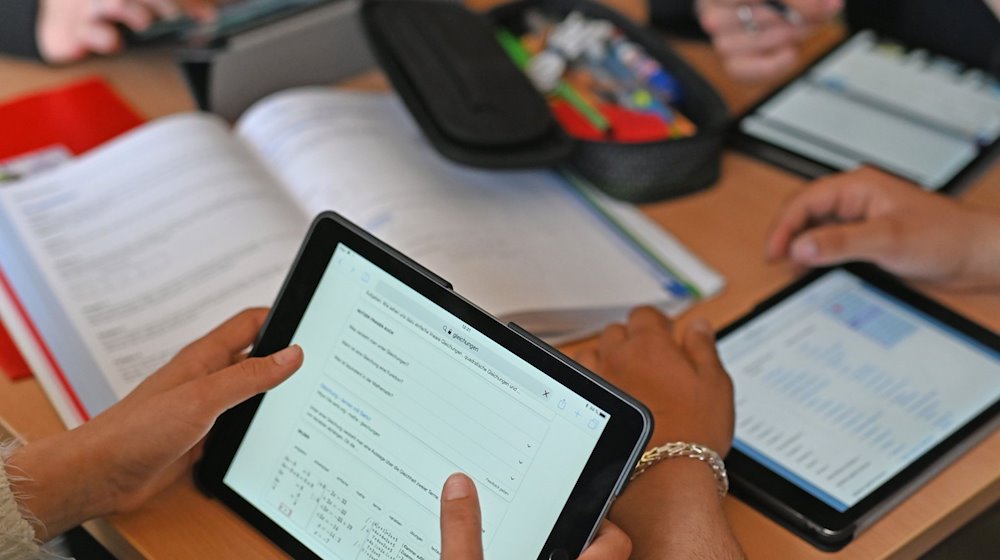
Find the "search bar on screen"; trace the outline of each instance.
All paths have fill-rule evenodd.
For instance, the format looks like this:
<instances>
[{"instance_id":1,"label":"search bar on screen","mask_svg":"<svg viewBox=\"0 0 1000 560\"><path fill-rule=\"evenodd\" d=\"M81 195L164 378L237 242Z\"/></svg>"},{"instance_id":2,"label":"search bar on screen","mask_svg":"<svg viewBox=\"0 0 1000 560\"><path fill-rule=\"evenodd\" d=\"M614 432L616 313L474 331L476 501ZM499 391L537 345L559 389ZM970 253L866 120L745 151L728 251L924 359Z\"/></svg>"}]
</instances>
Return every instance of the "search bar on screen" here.
<instances>
[{"instance_id":1,"label":"search bar on screen","mask_svg":"<svg viewBox=\"0 0 1000 560\"><path fill-rule=\"evenodd\" d=\"M461 347L467 349L467 353L523 391L543 401L550 399L551 392L546 385L529 373L488 349L467 340L462 333L453 331L450 325L445 324L445 320L439 317L429 310L406 297L393 287L381 281L376 284L375 291L378 295L388 301L433 332L440 332L454 342L462 339Z\"/></svg>"}]
</instances>

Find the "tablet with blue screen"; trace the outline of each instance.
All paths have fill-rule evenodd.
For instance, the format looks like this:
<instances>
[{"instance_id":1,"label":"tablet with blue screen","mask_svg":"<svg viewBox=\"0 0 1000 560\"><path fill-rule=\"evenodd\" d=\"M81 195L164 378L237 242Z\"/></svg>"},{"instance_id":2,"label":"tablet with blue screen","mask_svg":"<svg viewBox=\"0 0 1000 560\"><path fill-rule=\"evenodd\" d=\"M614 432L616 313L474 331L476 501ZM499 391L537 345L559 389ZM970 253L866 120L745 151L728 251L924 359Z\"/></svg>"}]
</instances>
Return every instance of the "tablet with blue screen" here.
<instances>
[{"instance_id":1,"label":"tablet with blue screen","mask_svg":"<svg viewBox=\"0 0 1000 560\"><path fill-rule=\"evenodd\" d=\"M838 549L969 446L994 428L1000 409L1000 337L937 304L876 269L860 264L813 272L719 334L719 355L734 381L737 425L729 464L735 492L819 546Z\"/></svg>"}]
</instances>

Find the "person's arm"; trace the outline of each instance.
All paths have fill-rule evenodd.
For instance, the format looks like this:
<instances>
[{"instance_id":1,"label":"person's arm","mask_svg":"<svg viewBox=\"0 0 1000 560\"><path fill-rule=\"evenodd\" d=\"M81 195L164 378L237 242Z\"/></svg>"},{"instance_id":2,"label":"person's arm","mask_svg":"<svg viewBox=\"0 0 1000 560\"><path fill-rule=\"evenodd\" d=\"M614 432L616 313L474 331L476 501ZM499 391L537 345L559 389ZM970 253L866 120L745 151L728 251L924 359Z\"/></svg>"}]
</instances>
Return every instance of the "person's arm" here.
<instances>
[{"instance_id":1,"label":"person's arm","mask_svg":"<svg viewBox=\"0 0 1000 560\"><path fill-rule=\"evenodd\" d=\"M203 440L219 414L252 396L272 388L290 376L302 364L302 350L296 345L268 357L241 359L241 353L253 342L267 314L263 309L243 312L185 349L120 402L77 429L32 442L14 451L4 465L12 490L39 540L45 541L89 519L133 509L190 470L202 453Z\"/></svg>"},{"instance_id":2,"label":"person's arm","mask_svg":"<svg viewBox=\"0 0 1000 560\"><path fill-rule=\"evenodd\" d=\"M302 349L295 345L267 357L244 359L242 353L256 337L266 317L266 309L245 311L190 345L118 403L80 428L33 442L12 452L0 469L0 559L34 558L38 541L46 541L87 520L113 513L131 511L186 473L201 456L205 437L220 413L283 382L302 365ZM448 479L442 492L441 519L444 560L469 560L482 557L481 524L478 495L470 478L457 473ZM627 560L631 548L628 536L607 521L580 560Z\"/></svg>"},{"instance_id":3,"label":"person's arm","mask_svg":"<svg viewBox=\"0 0 1000 560\"><path fill-rule=\"evenodd\" d=\"M818 180L792 197L778 215L767 242L766 253L770 259L786 258L804 266L825 266L851 261L867 261L904 278L932 283L946 287L1000 289L1000 213L975 207L922 190L917 186L870 167Z\"/></svg>"},{"instance_id":4,"label":"person's arm","mask_svg":"<svg viewBox=\"0 0 1000 560\"><path fill-rule=\"evenodd\" d=\"M0 53L5 53L16 56L31 58L37 58L41 57L36 39L36 24L39 8L38 0L2 0L0 4Z\"/></svg>"},{"instance_id":5,"label":"person's arm","mask_svg":"<svg viewBox=\"0 0 1000 560\"><path fill-rule=\"evenodd\" d=\"M611 517L633 540L633 560L644 560L680 558L692 560L737 560L745 557L728 524L712 471L698 461L682 458L670 458L651 468L635 479L615 504Z\"/></svg>"},{"instance_id":6,"label":"person's arm","mask_svg":"<svg viewBox=\"0 0 1000 560\"><path fill-rule=\"evenodd\" d=\"M632 312L626 325L611 325L600 336L598 347L577 356L581 363L642 400L655 415L655 428L650 443L654 448L674 441L704 445L724 457L730 448L734 429L734 410L732 384L716 353L714 333L706 320L694 320L679 342L675 342L671 321L653 308L641 308ZM634 545L633 560L645 560L671 558L727 560L743 558L743 553L726 520L713 471L706 463L688 457L672 457L651 466L631 482L613 507L610 518L630 536Z\"/></svg>"}]
</instances>

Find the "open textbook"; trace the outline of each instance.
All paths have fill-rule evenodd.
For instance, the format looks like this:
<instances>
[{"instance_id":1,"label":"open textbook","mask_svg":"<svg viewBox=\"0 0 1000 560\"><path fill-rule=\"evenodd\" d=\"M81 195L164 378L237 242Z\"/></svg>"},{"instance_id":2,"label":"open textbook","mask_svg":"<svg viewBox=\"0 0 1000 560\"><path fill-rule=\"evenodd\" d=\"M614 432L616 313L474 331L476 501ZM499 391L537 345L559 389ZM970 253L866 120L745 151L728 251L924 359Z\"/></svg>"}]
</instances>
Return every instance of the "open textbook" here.
<instances>
[{"instance_id":1,"label":"open textbook","mask_svg":"<svg viewBox=\"0 0 1000 560\"><path fill-rule=\"evenodd\" d=\"M457 290L490 312L556 342L591 334L639 304L655 304L675 314L696 299L719 291L724 280L631 206L620 204L554 171L482 172L447 163L432 150L395 97L317 89L288 91L258 103L232 130L221 119L204 113L172 116L147 125L55 170L0 188L0 315L66 424L73 427L110 406L185 345L242 308L271 305L313 217L322 210L334 209L454 284Z\"/></svg>"}]
</instances>

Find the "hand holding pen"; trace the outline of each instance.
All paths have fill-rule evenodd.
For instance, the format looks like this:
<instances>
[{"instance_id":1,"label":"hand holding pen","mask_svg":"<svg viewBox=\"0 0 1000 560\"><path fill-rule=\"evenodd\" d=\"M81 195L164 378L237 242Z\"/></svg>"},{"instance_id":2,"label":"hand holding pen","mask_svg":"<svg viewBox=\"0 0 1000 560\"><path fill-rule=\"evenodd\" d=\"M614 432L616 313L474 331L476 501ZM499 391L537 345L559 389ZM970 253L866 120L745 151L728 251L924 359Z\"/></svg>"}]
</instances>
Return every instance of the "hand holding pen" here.
<instances>
[{"instance_id":1,"label":"hand holding pen","mask_svg":"<svg viewBox=\"0 0 1000 560\"><path fill-rule=\"evenodd\" d=\"M700 23L711 38L715 49L724 60L727 71L736 79L755 82L770 80L780 76L792 69L798 58L798 46L817 26L827 22L838 15L843 7L843 0L697 0L696 7Z\"/></svg>"}]
</instances>

